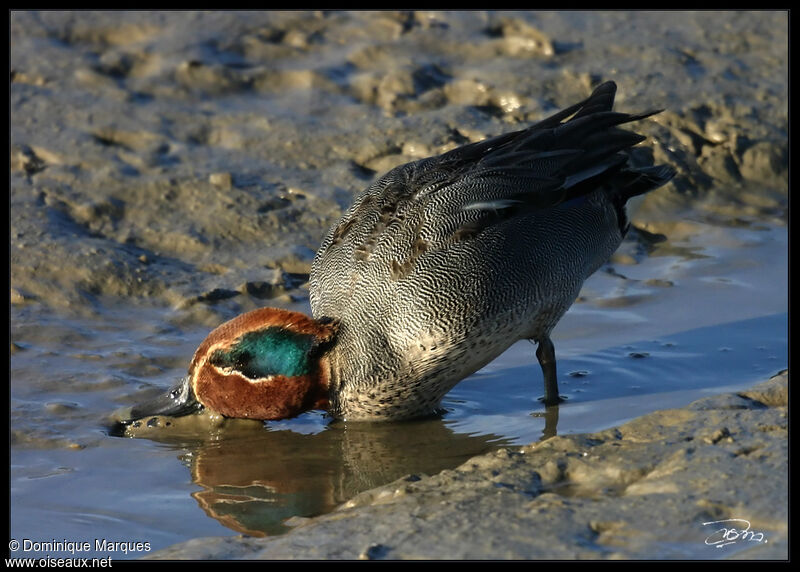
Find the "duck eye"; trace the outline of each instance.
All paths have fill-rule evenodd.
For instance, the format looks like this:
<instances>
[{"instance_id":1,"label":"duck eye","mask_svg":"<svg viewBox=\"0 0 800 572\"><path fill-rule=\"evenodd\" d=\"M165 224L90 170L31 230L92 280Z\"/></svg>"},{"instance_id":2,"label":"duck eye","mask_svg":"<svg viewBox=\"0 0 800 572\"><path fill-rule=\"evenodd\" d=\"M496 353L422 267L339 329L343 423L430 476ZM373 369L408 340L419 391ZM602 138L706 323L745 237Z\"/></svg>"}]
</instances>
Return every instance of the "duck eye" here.
<instances>
[{"instance_id":1,"label":"duck eye","mask_svg":"<svg viewBox=\"0 0 800 572\"><path fill-rule=\"evenodd\" d=\"M259 371L258 364L254 359L254 355L250 352L246 350L232 351L227 353L221 350L216 350L212 355L209 361L212 365L223 368L230 368L241 373L251 379L257 379L270 374L269 370Z\"/></svg>"}]
</instances>

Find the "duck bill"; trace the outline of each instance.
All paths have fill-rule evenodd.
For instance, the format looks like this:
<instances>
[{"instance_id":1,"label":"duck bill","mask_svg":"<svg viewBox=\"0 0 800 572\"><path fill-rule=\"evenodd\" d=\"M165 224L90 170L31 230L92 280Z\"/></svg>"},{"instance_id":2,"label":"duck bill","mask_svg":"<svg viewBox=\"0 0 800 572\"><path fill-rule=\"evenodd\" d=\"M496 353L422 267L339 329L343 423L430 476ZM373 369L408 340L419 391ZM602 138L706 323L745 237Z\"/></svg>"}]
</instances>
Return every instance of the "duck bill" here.
<instances>
[{"instance_id":1,"label":"duck bill","mask_svg":"<svg viewBox=\"0 0 800 572\"><path fill-rule=\"evenodd\" d=\"M128 415L130 421L155 416L165 416L178 417L200 412L204 406L197 400L191 385L188 375L167 392L151 400L132 407Z\"/></svg>"}]
</instances>

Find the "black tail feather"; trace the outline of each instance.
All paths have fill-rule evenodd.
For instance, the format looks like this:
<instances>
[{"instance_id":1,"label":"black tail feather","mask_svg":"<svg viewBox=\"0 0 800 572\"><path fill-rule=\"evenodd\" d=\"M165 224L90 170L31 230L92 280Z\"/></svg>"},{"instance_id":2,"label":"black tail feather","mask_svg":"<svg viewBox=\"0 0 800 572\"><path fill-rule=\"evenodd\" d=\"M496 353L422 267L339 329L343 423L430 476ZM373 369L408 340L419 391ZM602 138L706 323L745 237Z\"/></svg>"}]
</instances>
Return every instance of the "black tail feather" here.
<instances>
[{"instance_id":1,"label":"black tail feather","mask_svg":"<svg viewBox=\"0 0 800 572\"><path fill-rule=\"evenodd\" d=\"M661 186L667 183L675 176L676 172L674 168L668 165L659 165L647 167L629 169L627 172L634 176L629 183L617 189L617 195L623 206L630 198L644 194Z\"/></svg>"},{"instance_id":2,"label":"black tail feather","mask_svg":"<svg viewBox=\"0 0 800 572\"><path fill-rule=\"evenodd\" d=\"M626 204L629 199L649 192L667 183L675 176L676 172L674 168L668 165L659 165L647 167L626 169L619 172L610 185L614 192L611 198L616 209L620 231L624 237L630 225L626 208Z\"/></svg>"}]
</instances>

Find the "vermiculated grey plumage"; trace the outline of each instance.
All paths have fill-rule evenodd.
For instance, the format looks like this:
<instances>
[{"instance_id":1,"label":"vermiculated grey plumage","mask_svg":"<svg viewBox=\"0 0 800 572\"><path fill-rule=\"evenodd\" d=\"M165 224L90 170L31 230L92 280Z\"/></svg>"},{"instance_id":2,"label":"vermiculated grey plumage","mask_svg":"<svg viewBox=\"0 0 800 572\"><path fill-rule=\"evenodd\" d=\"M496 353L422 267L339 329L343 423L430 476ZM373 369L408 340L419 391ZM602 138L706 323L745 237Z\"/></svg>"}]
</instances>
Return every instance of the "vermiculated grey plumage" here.
<instances>
[{"instance_id":1,"label":"vermiculated grey plumage","mask_svg":"<svg viewBox=\"0 0 800 572\"><path fill-rule=\"evenodd\" d=\"M675 174L669 166L634 168L628 164L627 149L645 138L618 127L657 112L634 115L611 112L616 86L610 81L598 87L590 97L526 129L508 133L395 168L368 187L326 235L311 268L310 299L314 318L331 317L341 322L336 343L331 351L332 414L351 419L395 419L431 413L455 383L487 364L520 338L550 344L549 334L577 296L584 280L602 265L619 246L629 225L624 206L628 199L663 185Z\"/></svg>"}]
</instances>

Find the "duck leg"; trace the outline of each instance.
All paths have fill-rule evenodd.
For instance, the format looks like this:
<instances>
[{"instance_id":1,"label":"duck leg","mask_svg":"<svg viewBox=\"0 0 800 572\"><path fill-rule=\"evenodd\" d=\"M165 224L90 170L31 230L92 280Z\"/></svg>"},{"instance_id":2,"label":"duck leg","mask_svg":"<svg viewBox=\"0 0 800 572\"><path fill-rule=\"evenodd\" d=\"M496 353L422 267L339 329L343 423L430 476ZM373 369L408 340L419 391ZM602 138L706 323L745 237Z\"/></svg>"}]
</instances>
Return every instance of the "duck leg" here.
<instances>
[{"instance_id":1,"label":"duck leg","mask_svg":"<svg viewBox=\"0 0 800 572\"><path fill-rule=\"evenodd\" d=\"M559 397L558 388L555 351L553 343L548 336L544 336L538 340L538 346L536 351L536 355L542 369L544 381L544 386L545 392L543 401L546 406L556 405L563 400Z\"/></svg>"}]
</instances>

